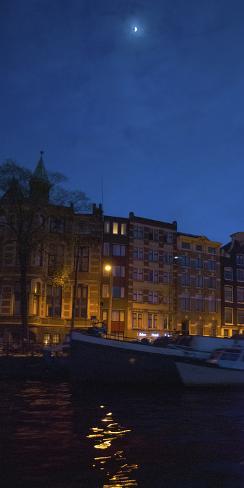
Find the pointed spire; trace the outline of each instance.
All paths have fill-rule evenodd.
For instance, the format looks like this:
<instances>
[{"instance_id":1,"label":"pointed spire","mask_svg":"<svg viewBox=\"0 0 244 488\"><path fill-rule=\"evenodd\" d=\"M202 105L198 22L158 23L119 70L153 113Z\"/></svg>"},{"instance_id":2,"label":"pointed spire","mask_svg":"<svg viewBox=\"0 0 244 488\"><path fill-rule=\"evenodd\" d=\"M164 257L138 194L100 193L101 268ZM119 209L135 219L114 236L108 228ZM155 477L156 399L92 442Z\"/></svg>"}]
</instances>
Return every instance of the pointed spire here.
<instances>
[{"instance_id":1,"label":"pointed spire","mask_svg":"<svg viewBox=\"0 0 244 488\"><path fill-rule=\"evenodd\" d=\"M33 178L47 183L48 182L49 184L49 181L45 166L43 159L43 157L44 151L40 151L40 158L35 169L33 173Z\"/></svg>"}]
</instances>

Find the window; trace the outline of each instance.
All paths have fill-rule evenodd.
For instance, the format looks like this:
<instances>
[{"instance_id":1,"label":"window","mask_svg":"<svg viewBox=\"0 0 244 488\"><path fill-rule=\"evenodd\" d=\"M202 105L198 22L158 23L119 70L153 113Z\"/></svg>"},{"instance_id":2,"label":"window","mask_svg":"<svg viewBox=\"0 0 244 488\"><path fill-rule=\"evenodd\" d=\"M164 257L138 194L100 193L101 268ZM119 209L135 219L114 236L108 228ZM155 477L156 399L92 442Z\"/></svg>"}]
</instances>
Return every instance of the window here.
<instances>
[{"instance_id":1,"label":"window","mask_svg":"<svg viewBox=\"0 0 244 488\"><path fill-rule=\"evenodd\" d=\"M243 303L244 301L244 288L242 287L237 287L237 302L239 303Z\"/></svg>"},{"instance_id":2,"label":"window","mask_svg":"<svg viewBox=\"0 0 244 488\"><path fill-rule=\"evenodd\" d=\"M117 222L113 222L113 234L118 234L118 223Z\"/></svg>"},{"instance_id":3,"label":"window","mask_svg":"<svg viewBox=\"0 0 244 488\"><path fill-rule=\"evenodd\" d=\"M109 294L110 288L108 284L103 284L102 287L102 297L104 298L108 298L110 294L110 292Z\"/></svg>"},{"instance_id":4,"label":"window","mask_svg":"<svg viewBox=\"0 0 244 488\"><path fill-rule=\"evenodd\" d=\"M157 314L152 313L148 313L148 328L151 329L156 329L157 327Z\"/></svg>"},{"instance_id":5,"label":"window","mask_svg":"<svg viewBox=\"0 0 244 488\"><path fill-rule=\"evenodd\" d=\"M159 230L157 229L153 229L153 239L154 241L158 241L159 239Z\"/></svg>"},{"instance_id":6,"label":"window","mask_svg":"<svg viewBox=\"0 0 244 488\"><path fill-rule=\"evenodd\" d=\"M207 269L210 271L215 271L216 269L216 261L212 260L208 260L207 263Z\"/></svg>"},{"instance_id":7,"label":"window","mask_svg":"<svg viewBox=\"0 0 244 488\"><path fill-rule=\"evenodd\" d=\"M190 260L189 256L185 255L181 255L183 256L180 256L180 262L182 266L190 266Z\"/></svg>"},{"instance_id":8,"label":"window","mask_svg":"<svg viewBox=\"0 0 244 488\"><path fill-rule=\"evenodd\" d=\"M216 278L212 277L209 277L207 280L207 282L208 288L212 289L216 289Z\"/></svg>"},{"instance_id":9,"label":"window","mask_svg":"<svg viewBox=\"0 0 244 488\"><path fill-rule=\"evenodd\" d=\"M15 263L15 243L6 243L4 246L4 265L9 266L13 266Z\"/></svg>"},{"instance_id":10,"label":"window","mask_svg":"<svg viewBox=\"0 0 244 488\"><path fill-rule=\"evenodd\" d=\"M236 264L240 266L244 266L244 255L237 255L236 258Z\"/></svg>"},{"instance_id":11,"label":"window","mask_svg":"<svg viewBox=\"0 0 244 488\"><path fill-rule=\"evenodd\" d=\"M126 223L121 223L121 235L126 235Z\"/></svg>"},{"instance_id":12,"label":"window","mask_svg":"<svg viewBox=\"0 0 244 488\"><path fill-rule=\"evenodd\" d=\"M133 250L133 259L136 260L142 260L144 259L143 254L143 248L134 247Z\"/></svg>"},{"instance_id":13,"label":"window","mask_svg":"<svg viewBox=\"0 0 244 488\"><path fill-rule=\"evenodd\" d=\"M225 307L224 312L224 319L226 324L233 324L233 310L234 309Z\"/></svg>"},{"instance_id":14,"label":"window","mask_svg":"<svg viewBox=\"0 0 244 488\"><path fill-rule=\"evenodd\" d=\"M204 310L204 300L202 296L196 296L195 301L195 310L198 312L203 312Z\"/></svg>"},{"instance_id":15,"label":"window","mask_svg":"<svg viewBox=\"0 0 244 488\"><path fill-rule=\"evenodd\" d=\"M180 278L181 284L183 286L190 286L190 275L187 273L183 273Z\"/></svg>"},{"instance_id":16,"label":"window","mask_svg":"<svg viewBox=\"0 0 244 488\"><path fill-rule=\"evenodd\" d=\"M202 245L196 245L195 249L197 250L195 251L202 252L203 248Z\"/></svg>"},{"instance_id":17,"label":"window","mask_svg":"<svg viewBox=\"0 0 244 488\"><path fill-rule=\"evenodd\" d=\"M170 244L171 243L173 243L174 235L174 234L170 232L166 234L166 242Z\"/></svg>"},{"instance_id":18,"label":"window","mask_svg":"<svg viewBox=\"0 0 244 488\"><path fill-rule=\"evenodd\" d=\"M203 268L203 263L201 258L197 257L196 260L196 268L200 269Z\"/></svg>"},{"instance_id":19,"label":"window","mask_svg":"<svg viewBox=\"0 0 244 488\"><path fill-rule=\"evenodd\" d=\"M151 249L149 249L148 254L148 260L151 262L157 262L158 260L158 251Z\"/></svg>"},{"instance_id":20,"label":"window","mask_svg":"<svg viewBox=\"0 0 244 488\"><path fill-rule=\"evenodd\" d=\"M43 339L43 343L44 345L48 345L51 344L51 334L45 333L44 332Z\"/></svg>"},{"instance_id":21,"label":"window","mask_svg":"<svg viewBox=\"0 0 244 488\"><path fill-rule=\"evenodd\" d=\"M212 247L208 247L208 253L211 254L216 255L216 248Z\"/></svg>"},{"instance_id":22,"label":"window","mask_svg":"<svg viewBox=\"0 0 244 488\"><path fill-rule=\"evenodd\" d=\"M233 269L230 267L225 267L224 270L224 279L226 280L233 281Z\"/></svg>"},{"instance_id":23,"label":"window","mask_svg":"<svg viewBox=\"0 0 244 488\"><path fill-rule=\"evenodd\" d=\"M144 228L142 226L136 225L135 224L133 233L134 239L144 239Z\"/></svg>"},{"instance_id":24,"label":"window","mask_svg":"<svg viewBox=\"0 0 244 488\"><path fill-rule=\"evenodd\" d=\"M60 342L60 334L56 333L52 335L52 343L55 344L59 344Z\"/></svg>"},{"instance_id":25,"label":"window","mask_svg":"<svg viewBox=\"0 0 244 488\"><path fill-rule=\"evenodd\" d=\"M168 284L169 282L169 273L167 272L163 272L163 273L159 275L159 279L160 283L163 283Z\"/></svg>"},{"instance_id":26,"label":"window","mask_svg":"<svg viewBox=\"0 0 244 488\"><path fill-rule=\"evenodd\" d=\"M109 221L105 221L104 224L104 233L109 233L110 231L110 222Z\"/></svg>"},{"instance_id":27,"label":"window","mask_svg":"<svg viewBox=\"0 0 244 488\"><path fill-rule=\"evenodd\" d=\"M112 322L124 322L125 320L125 314L124 310L112 310Z\"/></svg>"},{"instance_id":28,"label":"window","mask_svg":"<svg viewBox=\"0 0 244 488\"><path fill-rule=\"evenodd\" d=\"M209 298L208 303L208 309L209 313L213 313L217 312L217 304L215 298Z\"/></svg>"},{"instance_id":29,"label":"window","mask_svg":"<svg viewBox=\"0 0 244 488\"><path fill-rule=\"evenodd\" d=\"M243 325L244 323L244 309L238 309L237 312L237 320L238 324Z\"/></svg>"},{"instance_id":30,"label":"window","mask_svg":"<svg viewBox=\"0 0 244 488\"><path fill-rule=\"evenodd\" d=\"M125 246L123 245L116 244L112 246L113 252L113 256L125 256Z\"/></svg>"},{"instance_id":31,"label":"window","mask_svg":"<svg viewBox=\"0 0 244 488\"><path fill-rule=\"evenodd\" d=\"M36 266L41 267L43 264L43 249L40 245L33 253L32 258L32 262L33 266Z\"/></svg>"},{"instance_id":32,"label":"window","mask_svg":"<svg viewBox=\"0 0 244 488\"><path fill-rule=\"evenodd\" d=\"M75 306L75 317L78 318L87 318L87 312L88 292L88 288L87 286L82 284L78 284L77 288Z\"/></svg>"},{"instance_id":33,"label":"window","mask_svg":"<svg viewBox=\"0 0 244 488\"><path fill-rule=\"evenodd\" d=\"M61 317L62 301L62 288L61 286L57 286L47 285L47 294L46 298L47 308L47 316L50 317Z\"/></svg>"},{"instance_id":34,"label":"window","mask_svg":"<svg viewBox=\"0 0 244 488\"><path fill-rule=\"evenodd\" d=\"M164 253L164 263L167 264L172 264L173 260L173 258L172 254L166 253Z\"/></svg>"},{"instance_id":35,"label":"window","mask_svg":"<svg viewBox=\"0 0 244 488\"><path fill-rule=\"evenodd\" d=\"M108 311L107 310L103 310L102 313L102 320L105 322L107 322L108 318Z\"/></svg>"},{"instance_id":36,"label":"window","mask_svg":"<svg viewBox=\"0 0 244 488\"><path fill-rule=\"evenodd\" d=\"M157 270L153 270L153 281L154 283L158 283L159 281L159 274Z\"/></svg>"},{"instance_id":37,"label":"window","mask_svg":"<svg viewBox=\"0 0 244 488\"><path fill-rule=\"evenodd\" d=\"M244 281L244 269L237 268L236 273L237 277L237 281L241 281L240 282Z\"/></svg>"},{"instance_id":38,"label":"window","mask_svg":"<svg viewBox=\"0 0 244 488\"><path fill-rule=\"evenodd\" d=\"M231 286L226 285L225 287L224 285L224 298L226 302L233 302L233 287Z\"/></svg>"},{"instance_id":39,"label":"window","mask_svg":"<svg viewBox=\"0 0 244 488\"><path fill-rule=\"evenodd\" d=\"M52 232L63 233L65 229L65 222L64 218L59 218L51 217L50 220L50 231Z\"/></svg>"},{"instance_id":40,"label":"window","mask_svg":"<svg viewBox=\"0 0 244 488\"><path fill-rule=\"evenodd\" d=\"M141 290L134 290L133 293L133 300L137 302L141 302L139 303L143 302L143 291Z\"/></svg>"},{"instance_id":41,"label":"window","mask_svg":"<svg viewBox=\"0 0 244 488\"><path fill-rule=\"evenodd\" d=\"M139 329L143 327L143 316L142 312L132 312L132 328L135 329L139 328Z\"/></svg>"},{"instance_id":42,"label":"window","mask_svg":"<svg viewBox=\"0 0 244 488\"><path fill-rule=\"evenodd\" d=\"M116 298L124 298L125 294L125 290L124 287L114 286L113 289L113 297Z\"/></svg>"},{"instance_id":43,"label":"window","mask_svg":"<svg viewBox=\"0 0 244 488\"><path fill-rule=\"evenodd\" d=\"M133 279L137 281L143 281L143 268L134 268L133 271Z\"/></svg>"},{"instance_id":44,"label":"window","mask_svg":"<svg viewBox=\"0 0 244 488\"><path fill-rule=\"evenodd\" d=\"M105 256L109 256L110 254L110 243L108 242L104 242L103 245L103 255Z\"/></svg>"},{"instance_id":45,"label":"window","mask_svg":"<svg viewBox=\"0 0 244 488\"><path fill-rule=\"evenodd\" d=\"M186 241L182 241L181 245L182 249L190 249L191 248L190 243Z\"/></svg>"},{"instance_id":46,"label":"window","mask_svg":"<svg viewBox=\"0 0 244 488\"><path fill-rule=\"evenodd\" d=\"M89 247L85 246L87 247L80 247L79 252L79 260L78 271L81 272L88 272L89 270Z\"/></svg>"},{"instance_id":47,"label":"window","mask_svg":"<svg viewBox=\"0 0 244 488\"><path fill-rule=\"evenodd\" d=\"M125 266L113 266L113 276L118 277L125 277Z\"/></svg>"},{"instance_id":48,"label":"window","mask_svg":"<svg viewBox=\"0 0 244 488\"><path fill-rule=\"evenodd\" d=\"M196 287L199 288L203 288L203 276L201 275L197 275L196 278Z\"/></svg>"},{"instance_id":49,"label":"window","mask_svg":"<svg viewBox=\"0 0 244 488\"><path fill-rule=\"evenodd\" d=\"M159 300L158 292L150 291L148 293L148 302L151 303L157 304Z\"/></svg>"},{"instance_id":50,"label":"window","mask_svg":"<svg viewBox=\"0 0 244 488\"><path fill-rule=\"evenodd\" d=\"M182 311L189 311L190 309L190 298L188 297L181 297L180 300L180 307Z\"/></svg>"},{"instance_id":51,"label":"window","mask_svg":"<svg viewBox=\"0 0 244 488\"><path fill-rule=\"evenodd\" d=\"M12 291L12 287L8 286L1 286L0 293L0 315L12 315L12 306L13 300Z\"/></svg>"},{"instance_id":52,"label":"window","mask_svg":"<svg viewBox=\"0 0 244 488\"><path fill-rule=\"evenodd\" d=\"M229 330L228 329L224 329L224 336L226 339L229 335Z\"/></svg>"}]
</instances>

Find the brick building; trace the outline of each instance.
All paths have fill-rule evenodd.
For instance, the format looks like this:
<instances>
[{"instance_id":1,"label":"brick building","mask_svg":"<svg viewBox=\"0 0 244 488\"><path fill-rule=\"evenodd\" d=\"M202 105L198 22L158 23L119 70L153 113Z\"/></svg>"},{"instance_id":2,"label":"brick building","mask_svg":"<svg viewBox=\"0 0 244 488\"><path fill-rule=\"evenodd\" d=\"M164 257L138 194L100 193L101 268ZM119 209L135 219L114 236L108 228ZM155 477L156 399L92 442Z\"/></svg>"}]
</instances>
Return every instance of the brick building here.
<instances>
[{"instance_id":1,"label":"brick building","mask_svg":"<svg viewBox=\"0 0 244 488\"><path fill-rule=\"evenodd\" d=\"M223 335L227 337L237 333L244 333L244 232L238 232L231 235L231 241L221 248L221 285L222 305L221 310Z\"/></svg>"},{"instance_id":2,"label":"brick building","mask_svg":"<svg viewBox=\"0 0 244 488\"><path fill-rule=\"evenodd\" d=\"M210 335L221 335L221 293L220 250L220 243L212 241L203 236L194 235L183 233L178 233L177 242L177 252L175 256L174 268L175 272L175 289L176 299L175 310L176 308L175 323L176 329L180 331L185 331L191 334Z\"/></svg>"}]
</instances>

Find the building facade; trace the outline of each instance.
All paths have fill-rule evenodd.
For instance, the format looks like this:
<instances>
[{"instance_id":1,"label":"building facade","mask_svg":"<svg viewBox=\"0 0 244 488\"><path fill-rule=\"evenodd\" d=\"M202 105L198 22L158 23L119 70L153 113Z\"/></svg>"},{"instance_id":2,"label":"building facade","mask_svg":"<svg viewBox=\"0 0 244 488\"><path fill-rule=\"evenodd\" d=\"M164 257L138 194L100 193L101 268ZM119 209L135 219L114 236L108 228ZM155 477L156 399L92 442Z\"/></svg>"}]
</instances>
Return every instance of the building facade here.
<instances>
[{"instance_id":1,"label":"building facade","mask_svg":"<svg viewBox=\"0 0 244 488\"><path fill-rule=\"evenodd\" d=\"M174 262L176 303L175 306L175 325L177 330L181 332L211 336L221 335L221 282L220 259L220 243L211 241L207 237L182 233L178 233L177 242L177 251Z\"/></svg>"},{"instance_id":2,"label":"building facade","mask_svg":"<svg viewBox=\"0 0 244 488\"><path fill-rule=\"evenodd\" d=\"M74 300L74 325L79 328L100 320L101 257L102 235L102 209L93 205L92 213L88 214L75 213L73 207L67 207L60 205L52 205L47 201L41 210L45 209L45 222L42 227L42 236L38 245L33 248L27 267L28 321L32 337L41 342L48 343L58 343L70 329L72 315L74 286L76 282L76 296ZM0 336L10 335L17 338L20 332L21 314L20 268L17 249L18 244L10 228L5 225L0 225ZM36 183L41 186L47 178L43 162L41 159L34 174Z\"/></svg>"},{"instance_id":3,"label":"building facade","mask_svg":"<svg viewBox=\"0 0 244 488\"><path fill-rule=\"evenodd\" d=\"M226 338L235 334L244 333L244 232L239 232L231 235L231 242L225 245L221 249L221 289L222 305L221 310L223 334Z\"/></svg>"}]
</instances>

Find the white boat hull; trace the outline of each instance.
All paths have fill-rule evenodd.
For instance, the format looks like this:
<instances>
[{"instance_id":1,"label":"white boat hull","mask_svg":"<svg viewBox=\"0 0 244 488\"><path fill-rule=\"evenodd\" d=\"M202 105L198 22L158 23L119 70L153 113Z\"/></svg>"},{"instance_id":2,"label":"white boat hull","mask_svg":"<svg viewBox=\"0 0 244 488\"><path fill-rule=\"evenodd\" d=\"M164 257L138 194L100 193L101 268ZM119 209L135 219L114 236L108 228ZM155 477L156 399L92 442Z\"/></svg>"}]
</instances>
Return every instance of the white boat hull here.
<instances>
[{"instance_id":1,"label":"white boat hull","mask_svg":"<svg viewBox=\"0 0 244 488\"><path fill-rule=\"evenodd\" d=\"M196 364L180 362L176 361L176 366L181 379L182 383L187 386L244 386L244 371L240 370L221 368L217 366L207 365L196 365Z\"/></svg>"}]
</instances>

